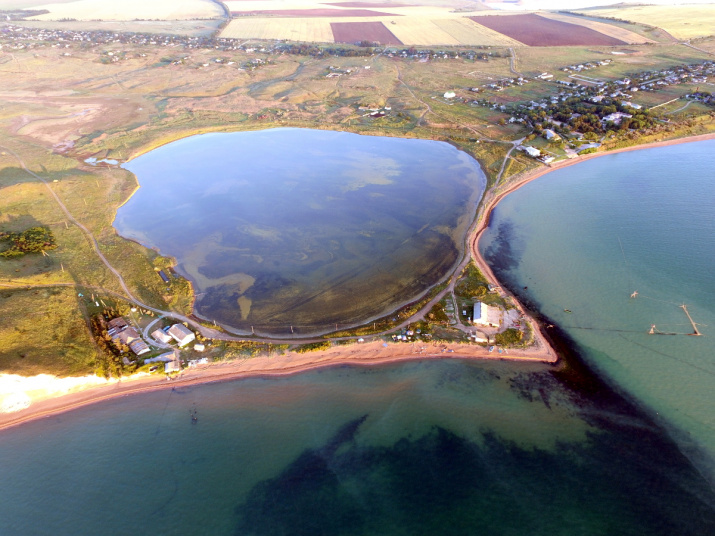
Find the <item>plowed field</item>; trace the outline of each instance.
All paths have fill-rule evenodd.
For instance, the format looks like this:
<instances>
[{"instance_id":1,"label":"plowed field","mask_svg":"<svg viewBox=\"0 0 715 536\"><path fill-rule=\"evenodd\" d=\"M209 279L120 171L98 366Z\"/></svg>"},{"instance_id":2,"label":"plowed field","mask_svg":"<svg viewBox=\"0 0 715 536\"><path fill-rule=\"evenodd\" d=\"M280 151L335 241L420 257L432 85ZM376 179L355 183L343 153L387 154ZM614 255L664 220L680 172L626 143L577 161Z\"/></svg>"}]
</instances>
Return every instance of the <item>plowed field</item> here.
<instances>
[{"instance_id":1,"label":"plowed field","mask_svg":"<svg viewBox=\"0 0 715 536\"><path fill-rule=\"evenodd\" d=\"M519 15L497 16L479 16L469 17L471 20L514 39L526 45L533 46L591 46L598 45L613 46L625 44L622 40L611 37L586 27L545 18L535 14L521 14Z\"/></svg>"},{"instance_id":2,"label":"plowed field","mask_svg":"<svg viewBox=\"0 0 715 536\"><path fill-rule=\"evenodd\" d=\"M355 43L361 41L378 42L384 45L402 45L403 43L396 37L380 22L347 22L343 23L330 23L335 42L348 43Z\"/></svg>"}]
</instances>

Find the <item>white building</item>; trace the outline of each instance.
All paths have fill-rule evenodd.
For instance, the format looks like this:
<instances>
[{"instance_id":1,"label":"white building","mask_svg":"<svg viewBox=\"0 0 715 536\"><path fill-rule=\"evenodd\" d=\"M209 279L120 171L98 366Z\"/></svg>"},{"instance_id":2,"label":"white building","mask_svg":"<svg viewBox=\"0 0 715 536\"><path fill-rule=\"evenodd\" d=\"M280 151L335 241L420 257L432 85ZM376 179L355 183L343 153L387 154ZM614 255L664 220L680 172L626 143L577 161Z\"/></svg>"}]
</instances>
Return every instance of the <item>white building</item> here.
<instances>
[{"instance_id":1,"label":"white building","mask_svg":"<svg viewBox=\"0 0 715 536\"><path fill-rule=\"evenodd\" d=\"M478 301L474 303L473 323L477 325L497 327L501 324L501 312L499 308L488 306L487 304Z\"/></svg>"},{"instance_id":2,"label":"white building","mask_svg":"<svg viewBox=\"0 0 715 536\"><path fill-rule=\"evenodd\" d=\"M561 138L556 132L551 129L546 129L542 132L544 133L544 137L548 140L560 140Z\"/></svg>"},{"instance_id":3,"label":"white building","mask_svg":"<svg viewBox=\"0 0 715 536\"><path fill-rule=\"evenodd\" d=\"M542 152L538 149L533 147L527 146L523 146L523 151L527 153L530 157L536 158L540 156Z\"/></svg>"},{"instance_id":4,"label":"white building","mask_svg":"<svg viewBox=\"0 0 715 536\"><path fill-rule=\"evenodd\" d=\"M620 112L615 112L604 117L602 121L604 122L611 121L618 126L624 118L631 118L632 115Z\"/></svg>"},{"instance_id":5,"label":"white building","mask_svg":"<svg viewBox=\"0 0 715 536\"><path fill-rule=\"evenodd\" d=\"M162 330L158 329L151 333L152 338L162 343L167 344L172 340L171 336L170 336Z\"/></svg>"},{"instance_id":6,"label":"white building","mask_svg":"<svg viewBox=\"0 0 715 536\"><path fill-rule=\"evenodd\" d=\"M182 347L186 345L195 339L195 334L190 330L181 324L175 324L166 332L177 342L180 347Z\"/></svg>"}]
</instances>

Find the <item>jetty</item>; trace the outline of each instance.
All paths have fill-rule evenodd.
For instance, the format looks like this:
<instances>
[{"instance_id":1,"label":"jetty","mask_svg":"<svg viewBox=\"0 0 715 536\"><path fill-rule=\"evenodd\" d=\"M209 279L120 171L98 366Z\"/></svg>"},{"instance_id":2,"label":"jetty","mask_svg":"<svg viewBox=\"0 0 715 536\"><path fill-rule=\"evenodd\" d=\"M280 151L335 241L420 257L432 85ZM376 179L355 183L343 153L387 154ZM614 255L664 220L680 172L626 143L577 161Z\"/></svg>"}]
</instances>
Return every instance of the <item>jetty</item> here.
<instances>
[{"instance_id":1,"label":"jetty","mask_svg":"<svg viewBox=\"0 0 715 536\"><path fill-rule=\"evenodd\" d=\"M682 308L691 324L694 332L688 335L696 336L700 336L702 335L699 331L697 327L697 325L693 320L689 313L685 304L684 304L680 306Z\"/></svg>"},{"instance_id":2,"label":"jetty","mask_svg":"<svg viewBox=\"0 0 715 536\"><path fill-rule=\"evenodd\" d=\"M702 336L698 329L698 324L696 324L689 313L685 304L679 306L685 313L693 329L693 333L681 333L665 332L658 330L655 324L652 324L648 334L653 335L681 335L698 336Z\"/></svg>"}]
</instances>

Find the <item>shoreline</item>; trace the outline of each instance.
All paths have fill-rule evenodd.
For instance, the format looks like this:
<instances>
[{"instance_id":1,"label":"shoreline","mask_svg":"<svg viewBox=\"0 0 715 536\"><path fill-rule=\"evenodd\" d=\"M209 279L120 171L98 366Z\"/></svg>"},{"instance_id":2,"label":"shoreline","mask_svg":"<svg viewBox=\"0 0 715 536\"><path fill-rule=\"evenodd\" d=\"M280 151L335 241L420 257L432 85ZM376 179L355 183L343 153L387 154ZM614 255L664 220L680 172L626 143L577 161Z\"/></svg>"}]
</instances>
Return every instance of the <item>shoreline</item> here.
<instances>
[{"instance_id":1,"label":"shoreline","mask_svg":"<svg viewBox=\"0 0 715 536\"><path fill-rule=\"evenodd\" d=\"M168 380L162 375L131 377L111 383L92 386L58 396L37 397L27 408L9 413L0 413L0 431L32 421L52 416L100 402L131 395L181 387L251 378L262 378L286 376L336 366L368 366L394 364L409 361L450 359L503 361L514 361L548 366L557 362L558 357L555 352L546 352L535 346L523 349L508 349L503 353L489 352L487 348L471 344L434 342L426 343L387 343L379 340L370 342L333 347L327 350L305 353L289 352L279 355L264 355L256 357L213 363L195 368L183 369L174 379Z\"/></svg>"},{"instance_id":2,"label":"shoreline","mask_svg":"<svg viewBox=\"0 0 715 536\"><path fill-rule=\"evenodd\" d=\"M490 283L500 288L500 295L509 298L530 325L534 338L533 345L525 349L508 349L503 353L491 352L479 345L434 342L426 343L385 343L378 341L333 347L327 350L302 354L291 352L278 356L270 355L214 363L194 369L185 369L174 379L168 380L163 376L149 376L120 379L115 382L87 387L67 394L32 397L26 409L0 414L0 431L17 425L66 412L95 403L131 395L165 389L248 378L284 376L335 366L367 366L391 364L407 361L436 359L503 360L538 363L546 366L556 364L561 358L542 331L543 327L508 290L504 289L478 250L479 239L488 227L492 212L502 199L522 186L551 172L595 158L623 152L715 139L715 133L712 133L622 148L600 153L592 153L533 170L505 186L504 190L497 193L485 191L485 198L476 216L476 223L467 240L471 258Z\"/></svg>"}]
</instances>

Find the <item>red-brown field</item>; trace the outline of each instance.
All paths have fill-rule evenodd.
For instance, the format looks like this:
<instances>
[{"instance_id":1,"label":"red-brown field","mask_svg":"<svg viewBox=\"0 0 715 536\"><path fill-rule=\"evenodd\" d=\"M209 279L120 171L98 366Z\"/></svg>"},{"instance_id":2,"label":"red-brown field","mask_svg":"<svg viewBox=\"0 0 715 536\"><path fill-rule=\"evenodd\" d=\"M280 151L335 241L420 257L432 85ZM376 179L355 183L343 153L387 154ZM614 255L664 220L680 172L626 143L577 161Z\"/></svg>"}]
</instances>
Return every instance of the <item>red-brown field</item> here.
<instances>
[{"instance_id":1,"label":"red-brown field","mask_svg":"<svg viewBox=\"0 0 715 536\"><path fill-rule=\"evenodd\" d=\"M403 43L398 39L384 26L382 22L346 22L344 23L330 23L335 42L346 43L355 43L361 41L378 42L384 45L402 45Z\"/></svg>"},{"instance_id":2,"label":"red-brown field","mask_svg":"<svg viewBox=\"0 0 715 536\"><path fill-rule=\"evenodd\" d=\"M306 18L315 17L328 17L332 18L341 17L365 17L394 16L401 16L394 14L364 9L335 9L325 8L327 9L283 10L262 10L231 12L231 15L235 17L260 15L263 16L296 17Z\"/></svg>"},{"instance_id":3,"label":"red-brown field","mask_svg":"<svg viewBox=\"0 0 715 536\"><path fill-rule=\"evenodd\" d=\"M397 8L414 7L407 4L397 4L390 2L372 2L350 1L345 2L335 2L333 3L329 2L324 5L328 5L346 8L369 8L373 9L378 8Z\"/></svg>"},{"instance_id":4,"label":"red-brown field","mask_svg":"<svg viewBox=\"0 0 715 536\"><path fill-rule=\"evenodd\" d=\"M621 45L625 42L582 26L545 18L535 14L521 14L519 15L497 16L474 16L468 18L480 24L529 46L568 46Z\"/></svg>"}]
</instances>

